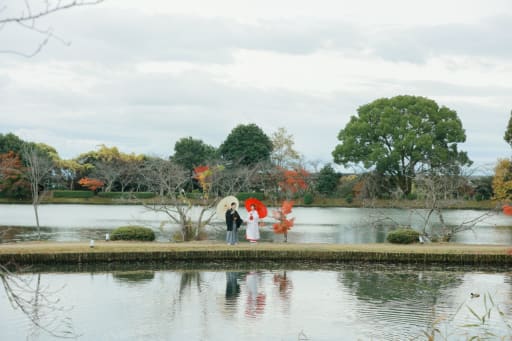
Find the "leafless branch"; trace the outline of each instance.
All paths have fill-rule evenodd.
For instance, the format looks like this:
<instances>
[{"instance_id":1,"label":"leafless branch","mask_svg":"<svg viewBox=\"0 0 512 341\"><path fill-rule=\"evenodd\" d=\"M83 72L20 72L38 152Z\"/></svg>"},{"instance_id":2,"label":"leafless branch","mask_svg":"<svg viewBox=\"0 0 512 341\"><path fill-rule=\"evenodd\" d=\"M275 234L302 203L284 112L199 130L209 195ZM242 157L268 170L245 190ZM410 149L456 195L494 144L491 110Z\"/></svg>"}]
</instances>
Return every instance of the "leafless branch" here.
<instances>
[{"instance_id":1,"label":"leafless branch","mask_svg":"<svg viewBox=\"0 0 512 341\"><path fill-rule=\"evenodd\" d=\"M72 322L67 313L71 308L62 306L59 299L54 297L62 288L52 291L49 286L43 286L41 283L41 273L36 276L22 276L9 270L7 266L0 264L0 280L4 287L6 295L13 308L18 309L25 315L36 328L45 332L54 337L61 338L75 338L79 336L74 332Z\"/></svg>"},{"instance_id":2,"label":"leafless branch","mask_svg":"<svg viewBox=\"0 0 512 341\"><path fill-rule=\"evenodd\" d=\"M62 1L58 1L52 6L48 0L47 5L43 10L33 13L29 3L25 0L25 4L26 12L22 12L20 16L16 17L9 17L0 19L0 24L13 23L20 23L32 21L33 22L36 20L54 13L75 7L95 5L103 2L105 0L94 0L86 1L84 0L80 1L76 0L63 4ZM5 11L7 7L5 5L0 11Z\"/></svg>"},{"instance_id":3,"label":"leafless branch","mask_svg":"<svg viewBox=\"0 0 512 341\"><path fill-rule=\"evenodd\" d=\"M28 0L24 0L24 6L19 15L0 17L0 32L7 25L12 24L16 24L25 29L41 35L42 39L32 51L27 53L9 49L0 49L0 53L12 54L28 58L30 58L40 53L45 46L52 40L56 40L67 46L68 46L72 43L55 34L53 28L49 27L45 29L38 27L37 23L40 19L55 13L70 9L74 7L97 5L105 0L84 0L62 1L63 0L51 1L45 0L44 4L40 10L34 11L29 1ZM5 13L9 7L3 6L0 10L0 14Z\"/></svg>"}]
</instances>

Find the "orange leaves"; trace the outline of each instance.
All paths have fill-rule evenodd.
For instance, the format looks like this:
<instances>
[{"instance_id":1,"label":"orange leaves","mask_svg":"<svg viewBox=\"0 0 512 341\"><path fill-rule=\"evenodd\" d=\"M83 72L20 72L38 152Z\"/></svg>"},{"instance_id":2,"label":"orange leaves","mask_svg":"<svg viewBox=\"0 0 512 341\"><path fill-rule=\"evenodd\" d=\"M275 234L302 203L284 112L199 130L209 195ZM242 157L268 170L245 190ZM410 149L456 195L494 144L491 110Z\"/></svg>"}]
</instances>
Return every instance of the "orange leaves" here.
<instances>
[{"instance_id":1,"label":"orange leaves","mask_svg":"<svg viewBox=\"0 0 512 341\"><path fill-rule=\"evenodd\" d=\"M100 188L104 186L104 182L101 180L93 178L83 177L85 178L80 179L78 183L82 186L92 191L95 191Z\"/></svg>"},{"instance_id":2,"label":"orange leaves","mask_svg":"<svg viewBox=\"0 0 512 341\"><path fill-rule=\"evenodd\" d=\"M278 222L273 225L274 233L279 234L286 234L291 228L294 224L294 219L296 218L287 219L286 215L291 213L294 202L292 201L284 201L279 209L273 211L272 215Z\"/></svg>"},{"instance_id":3,"label":"orange leaves","mask_svg":"<svg viewBox=\"0 0 512 341\"><path fill-rule=\"evenodd\" d=\"M206 197L207 197L211 184L211 178L212 172L209 166L199 166L194 168L194 178L197 179Z\"/></svg>"},{"instance_id":4,"label":"orange leaves","mask_svg":"<svg viewBox=\"0 0 512 341\"><path fill-rule=\"evenodd\" d=\"M12 151L8 152L9 153L0 154L0 191L16 197L22 197L27 194L31 184L26 180L26 167L24 167L19 155Z\"/></svg>"},{"instance_id":5,"label":"orange leaves","mask_svg":"<svg viewBox=\"0 0 512 341\"><path fill-rule=\"evenodd\" d=\"M283 190L291 193L295 193L301 190L307 189L308 185L306 181L310 175L306 170L302 169L292 170L288 170L283 168L279 168L282 173L282 181L279 182L279 187Z\"/></svg>"}]
</instances>

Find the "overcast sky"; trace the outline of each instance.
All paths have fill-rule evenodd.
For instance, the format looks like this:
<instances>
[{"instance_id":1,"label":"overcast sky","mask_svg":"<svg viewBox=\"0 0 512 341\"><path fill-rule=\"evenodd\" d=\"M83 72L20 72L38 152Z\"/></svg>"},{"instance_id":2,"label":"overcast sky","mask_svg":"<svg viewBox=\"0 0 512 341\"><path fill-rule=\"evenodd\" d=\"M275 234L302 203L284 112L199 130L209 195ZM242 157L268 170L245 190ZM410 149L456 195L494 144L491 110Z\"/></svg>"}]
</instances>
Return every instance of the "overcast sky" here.
<instances>
[{"instance_id":1,"label":"overcast sky","mask_svg":"<svg viewBox=\"0 0 512 341\"><path fill-rule=\"evenodd\" d=\"M331 152L338 142L337 135L360 106L378 98L405 95L425 96L456 111L466 131L467 142L460 146L478 166L491 170L497 159L510 156L510 147L502 140L512 108L512 2L505 0L458 1L452 0L411 1L281 0L195 0L179 1L157 0L108 0L101 5L73 9L50 16L38 23L40 28L51 28L58 38L50 41L39 54L31 58L0 52L0 133L12 132L24 139L54 146L62 158L73 158L100 145L116 146L124 153L142 153L166 157L173 153L174 144L180 138L190 136L218 147L236 125L255 123L269 135L284 126L295 139L295 147L309 161L332 162ZM42 37L15 26L6 25L0 31L0 49L31 53ZM19 0L0 1L5 8L0 17L19 14Z\"/></svg>"}]
</instances>

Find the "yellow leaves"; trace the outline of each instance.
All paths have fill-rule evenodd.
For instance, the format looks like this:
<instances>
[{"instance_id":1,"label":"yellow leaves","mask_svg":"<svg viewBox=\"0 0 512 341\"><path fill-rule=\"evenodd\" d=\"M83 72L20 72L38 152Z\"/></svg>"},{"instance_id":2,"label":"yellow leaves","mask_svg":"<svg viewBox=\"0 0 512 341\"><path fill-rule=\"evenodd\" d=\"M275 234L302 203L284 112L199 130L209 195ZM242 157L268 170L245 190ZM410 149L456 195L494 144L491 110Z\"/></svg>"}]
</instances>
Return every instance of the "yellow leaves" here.
<instances>
[{"instance_id":1,"label":"yellow leaves","mask_svg":"<svg viewBox=\"0 0 512 341\"><path fill-rule=\"evenodd\" d=\"M495 168L495 173L492 184L494 193L494 198L497 200L508 200L512 199L512 163L510 159L499 159L497 164Z\"/></svg>"}]
</instances>

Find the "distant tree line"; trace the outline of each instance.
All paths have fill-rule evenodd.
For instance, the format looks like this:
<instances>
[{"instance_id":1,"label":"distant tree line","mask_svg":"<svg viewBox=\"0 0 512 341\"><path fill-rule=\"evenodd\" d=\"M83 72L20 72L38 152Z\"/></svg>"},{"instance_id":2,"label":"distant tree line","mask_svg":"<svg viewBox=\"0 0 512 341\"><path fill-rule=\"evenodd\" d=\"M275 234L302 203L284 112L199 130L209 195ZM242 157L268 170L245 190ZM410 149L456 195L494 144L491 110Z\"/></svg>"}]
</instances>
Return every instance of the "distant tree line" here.
<instances>
[{"instance_id":1,"label":"distant tree line","mask_svg":"<svg viewBox=\"0 0 512 341\"><path fill-rule=\"evenodd\" d=\"M471 177L467 172L471 163L465 152L458 150L458 144L465 141L465 132L456 112L424 97L399 96L391 98L382 98L360 107L338 135L339 143L332 152L334 163L359 170L342 175L329 163L318 169L306 161L294 147L293 137L282 127L269 136L255 124L241 124L235 127L218 147L208 145L199 138L187 136L178 140L167 158L123 153L115 146L100 145L97 150L85 152L70 160L62 160L54 147L43 144L24 141L12 133L0 134L0 196L15 198L28 198L35 195L29 175L34 166L26 151L30 148L37 156L38 164L46 167L37 184L39 192L58 189L71 190L90 190L105 192L152 192L162 196L179 191L201 195L206 189L201 184L197 170L204 166L216 171L210 174L208 192L214 197L231 194L235 190L242 192L260 192L270 199L286 197L300 197L307 193L314 196L340 198L350 201L356 198L413 199L428 197L432 181L439 183L435 190L440 199L490 199L494 194L493 177ZM512 136L507 130L506 136Z\"/></svg>"}]
</instances>

